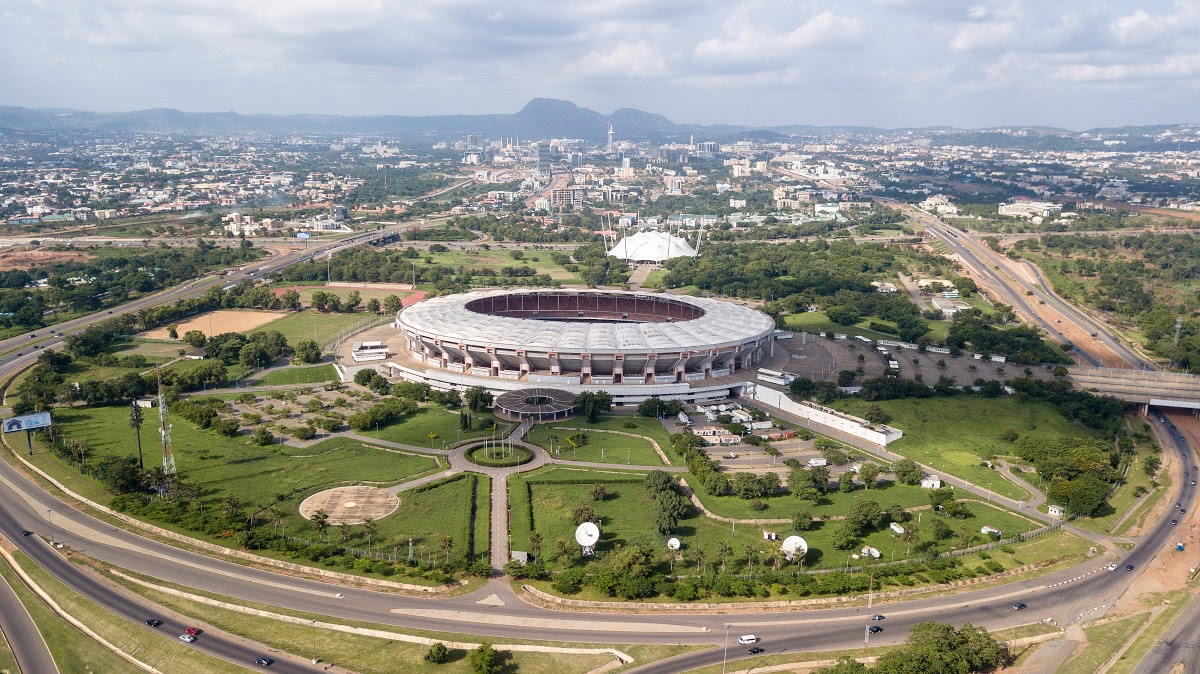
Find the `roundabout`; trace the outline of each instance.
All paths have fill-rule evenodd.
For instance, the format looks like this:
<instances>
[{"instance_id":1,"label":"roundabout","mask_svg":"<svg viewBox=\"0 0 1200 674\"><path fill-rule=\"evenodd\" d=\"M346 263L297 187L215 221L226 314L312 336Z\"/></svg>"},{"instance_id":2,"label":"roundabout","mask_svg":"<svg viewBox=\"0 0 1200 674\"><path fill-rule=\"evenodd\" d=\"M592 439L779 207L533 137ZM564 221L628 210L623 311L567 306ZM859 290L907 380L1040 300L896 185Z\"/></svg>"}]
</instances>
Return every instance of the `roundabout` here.
<instances>
[{"instance_id":1,"label":"roundabout","mask_svg":"<svg viewBox=\"0 0 1200 674\"><path fill-rule=\"evenodd\" d=\"M534 451L519 445L507 448L480 445L466 451L465 456L466 460L478 466L493 468L499 468L520 466L533 460L535 456Z\"/></svg>"}]
</instances>

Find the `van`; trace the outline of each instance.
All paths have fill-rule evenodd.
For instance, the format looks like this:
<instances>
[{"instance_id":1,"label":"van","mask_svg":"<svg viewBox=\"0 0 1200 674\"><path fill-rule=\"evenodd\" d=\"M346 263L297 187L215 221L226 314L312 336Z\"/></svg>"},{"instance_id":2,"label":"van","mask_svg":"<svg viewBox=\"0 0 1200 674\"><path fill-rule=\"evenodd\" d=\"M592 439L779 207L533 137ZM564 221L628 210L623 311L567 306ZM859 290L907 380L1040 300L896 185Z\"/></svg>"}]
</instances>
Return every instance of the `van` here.
<instances>
[{"instance_id":1,"label":"van","mask_svg":"<svg viewBox=\"0 0 1200 674\"><path fill-rule=\"evenodd\" d=\"M744 635L738 638L739 644L744 645L753 644L758 642L758 638L754 635Z\"/></svg>"}]
</instances>

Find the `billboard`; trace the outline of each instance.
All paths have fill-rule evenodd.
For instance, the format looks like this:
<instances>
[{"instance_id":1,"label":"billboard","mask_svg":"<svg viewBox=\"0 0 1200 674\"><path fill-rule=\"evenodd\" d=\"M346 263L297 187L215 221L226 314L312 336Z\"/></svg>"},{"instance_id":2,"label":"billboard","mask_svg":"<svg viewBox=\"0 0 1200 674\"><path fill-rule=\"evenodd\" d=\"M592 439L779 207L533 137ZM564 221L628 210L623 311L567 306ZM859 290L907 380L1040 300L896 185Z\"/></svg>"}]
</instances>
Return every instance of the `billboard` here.
<instances>
[{"instance_id":1,"label":"billboard","mask_svg":"<svg viewBox=\"0 0 1200 674\"><path fill-rule=\"evenodd\" d=\"M300 239L307 239L311 238L311 234L307 232L298 232L295 234L295 238Z\"/></svg>"},{"instance_id":2,"label":"billboard","mask_svg":"<svg viewBox=\"0 0 1200 674\"><path fill-rule=\"evenodd\" d=\"M15 417L2 420L4 433L25 430L30 430L47 427L51 426L51 415L47 412L33 414Z\"/></svg>"}]
</instances>

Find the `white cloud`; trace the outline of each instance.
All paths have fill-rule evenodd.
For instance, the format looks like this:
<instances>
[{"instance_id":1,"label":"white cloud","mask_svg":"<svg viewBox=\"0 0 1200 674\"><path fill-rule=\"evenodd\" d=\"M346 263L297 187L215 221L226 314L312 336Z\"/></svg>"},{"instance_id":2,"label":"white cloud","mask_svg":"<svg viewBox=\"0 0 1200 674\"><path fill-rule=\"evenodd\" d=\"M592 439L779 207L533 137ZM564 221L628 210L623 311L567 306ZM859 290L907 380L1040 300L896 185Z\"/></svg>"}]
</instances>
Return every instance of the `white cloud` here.
<instances>
[{"instance_id":1,"label":"white cloud","mask_svg":"<svg viewBox=\"0 0 1200 674\"><path fill-rule=\"evenodd\" d=\"M578 69L584 74L608 76L624 76L641 78L650 77L663 74L667 69L666 59L655 48L645 41L618 42L606 50L593 50L584 55L578 62Z\"/></svg>"},{"instance_id":2,"label":"white cloud","mask_svg":"<svg viewBox=\"0 0 1200 674\"><path fill-rule=\"evenodd\" d=\"M860 45L866 32L862 19L838 15L830 11L823 11L813 16L797 27L787 32L778 32L769 26L740 21L727 23L725 37L705 40L696 45L693 53L700 61L734 62L764 61L785 58L799 51L815 49L849 49Z\"/></svg>"}]
</instances>

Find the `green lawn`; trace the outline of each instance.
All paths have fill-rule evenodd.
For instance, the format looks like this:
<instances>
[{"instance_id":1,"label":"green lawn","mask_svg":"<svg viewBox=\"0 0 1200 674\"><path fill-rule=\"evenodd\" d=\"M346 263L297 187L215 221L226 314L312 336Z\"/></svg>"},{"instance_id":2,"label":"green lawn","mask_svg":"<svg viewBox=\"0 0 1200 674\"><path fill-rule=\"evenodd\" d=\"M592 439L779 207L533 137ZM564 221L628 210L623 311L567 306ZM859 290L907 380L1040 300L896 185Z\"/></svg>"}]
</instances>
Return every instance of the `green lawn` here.
<instances>
[{"instance_id":1,"label":"green lawn","mask_svg":"<svg viewBox=\"0 0 1200 674\"><path fill-rule=\"evenodd\" d=\"M412 290L388 290L365 288L355 288L333 287L322 284L303 284L282 282L273 284L271 288L278 288L297 289L300 296L300 301L308 306L311 302L313 293L318 291L337 296L345 301L351 292L358 292L361 299L360 312L370 299L378 299L381 304L388 295L395 295L402 299L412 294Z\"/></svg>"},{"instance_id":2,"label":"green lawn","mask_svg":"<svg viewBox=\"0 0 1200 674\"><path fill-rule=\"evenodd\" d=\"M318 343L322 345L334 339L341 332L375 318L374 315L361 310L355 313L318 312L311 309L290 314L260 327L256 331L274 330L283 334L290 345L299 341L316 339Z\"/></svg>"},{"instance_id":3,"label":"green lawn","mask_svg":"<svg viewBox=\"0 0 1200 674\"><path fill-rule=\"evenodd\" d=\"M293 524L301 519L296 509L301 499L321 489L348 484L393 485L439 467L433 458L377 449L345 438L333 438L301 450L282 445L259 447L248 443L246 437L225 438L180 418L173 419L172 445L181 477L202 487L202 503L216 509L226 494L237 494L249 511L275 503L279 494L285 498L280 504L285 521ZM133 431L127 427L128 408L121 406L85 408L60 408L55 411L55 424L70 438L87 442L92 464L107 456L137 456ZM73 489L94 500L106 503L110 497L99 482L82 475L46 451L38 451L33 462L48 470ZM159 461L156 421L152 416L142 428L142 440L147 468Z\"/></svg>"},{"instance_id":4,"label":"green lawn","mask_svg":"<svg viewBox=\"0 0 1200 674\"><path fill-rule=\"evenodd\" d=\"M1089 642L1084 650L1059 668L1057 674L1091 674L1120 648L1148 617L1150 613L1141 613L1126 618L1086 629L1085 632Z\"/></svg>"},{"instance_id":5,"label":"green lawn","mask_svg":"<svg viewBox=\"0 0 1200 674\"><path fill-rule=\"evenodd\" d=\"M99 672L119 674L140 674L141 670L112 653L51 611L34 593L25 586L6 562L0 560L0 576L11 586L39 629L60 672ZM22 553L17 552L13 555L27 572L37 567Z\"/></svg>"},{"instance_id":6,"label":"green lawn","mask_svg":"<svg viewBox=\"0 0 1200 674\"><path fill-rule=\"evenodd\" d=\"M668 272L666 269L655 269L648 274L646 279L642 285L645 288L654 288L661 287L664 278Z\"/></svg>"},{"instance_id":7,"label":"green lawn","mask_svg":"<svg viewBox=\"0 0 1200 674\"><path fill-rule=\"evenodd\" d=\"M429 448L441 448L444 443L451 445L463 440L488 436L494 433L499 437L507 434L514 424L498 420L495 416L488 412L471 413L474 419L473 431L461 431L459 425L459 410L447 410L437 406L429 405L419 409L416 413L378 429L362 430L361 435L368 436L399 443ZM494 424L498 425L495 431L485 430ZM431 433L436 437L429 437Z\"/></svg>"},{"instance_id":8,"label":"green lawn","mask_svg":"<svg viewBox=\"0 0 1200 674\"><path fill-rule=\"evenodd\" d=\"M631 465L662 466L663 462L646 437L632 437L613 432L605 432L610 429L624 433L645 434L642 428L623 429L622 420L590 425L576 419L556 424L538 424L525 436L525 440L550 450L552 439L560 459ZM587 437L587 444L574 448L566 438L582 431ZM669 452L669 444L665 446L659 441L664 452ZM657 420L647 420L657 425Z\"/></svg>"},{"instance_id":9,"label":"green lawn","mask_svg":"<svg viewBox=\"0 0 1200 674\"><path fill-rule=\"evenodd\" d=\"M206 364L206 360L182 360L171 364L163 369L179 372L187 372L199 368ZM247 375L251 371L240 364L226 365L227 379L231 384L237 380Z\"/></svg>"},{"instance_id":10,"label":"green lawn","mask_svg":"<svg viewBox=\"0 0 1200 674\"><path fill-rule=\"evenodd\" d=\"M414 554L424 559L431 551L435 559L441 557L441 536L448 535L453 537L453 556L466 555L470 536L470 512L472 479L476 476L472 474L440 483L436 487L419 492L407 491L399 493L401 504L397 512L379 521L379 540L384 542L385 547L399 544L405 547L409 538L413 538ZM478 476L477 498L487 504L490 487L486 476ZM485 537L476 548L477 558L480 551L486 555L488 547ZM316 533L310 529L308 535Z\"/></svg>"},{"instance_id":11,"label":"green lawn","mask_svg":"<svg viewBox=\"0 0 1200 674\"><path fill-rule=\"evenodd\" d=\"M592 505L601 523L600 554L632 541L644 542L658 548L667 538L657 532L652 500L642 483L610 482L631 476L599 471L564 471L559 470L528 474L527 478L510 480L510 525L513 549L528 549L528 495L526 483L532 486L533 525L543 536L543 550L549 550L552 542L561 539L571 540L575 527L570 519L572 509L579 505ZM725 540L732 546L735 558L746 564L746 546L765 551L761 529L773 530L782 536L791 533L789 523L759 527L751 525L732 526L703 516L689 506L687 515L672 534L683 541L685 559L690 558L687 551L703 547L708 561L716 560L717 541ZM834 568L846 564L851 551L837 551L830 542L834 524L818 522L809 530L800 533L810 545L804 568ZM991 509L985 504L972 504L975 516L962 521L947 520L953 530L967 527L969 545L983 542L978 531L985 523L1013 533L1029 527L1027 521L1013 514ZM887 529L866 534L853 551L868 545L879 549L887 559L904 559L907 545ZM561 484L553 480L591 480L606 483L607 495L602 502L592 501L589 483ZM956 536L950 540L937 542L935 549L943 552L959 542ZM851 496L867 498L874 494L860 490ZM660 571L669 571L664 558Z\"/></svg>"},{"instance_id":12,"label":"green lawn","mask_svg":"<svg viewBox=\"0 0 1200 674\"><path fill-rule=\"evenodd\" d=\"M1028 493L979 463L986 457L1007 455L1013 451L1012 446L999 437L1005 428L1011 428L1022 437L1095 437L1094 433L1083 427L1074 425L1049 404L1020 402L1015 397L983 398L975 396L957 396L883 401L878 403L891 418L887 423L904 431L904 437L888 446L888 450L900 453L932 468L967 480L1014 499L1028 498ZM855 399L841 399L832 404L840 410L861 416L870 403Z\"/></svg>"},{"instance_id":13,"label":"green lawn","mask_svg":"<svg viewBox=\"0 0 1200 674\"><path fill-rule=\"evenodd\" d=\"M1193 598L1189 590L1178 590L1173 592L1158 595L1159 601L1167 601L1171 604L1162 611L1121 657L1113 665L1109 671L1113 674L1130 674L1161 639L1179 615Z\"/></svg>"},{"instance_id":14,"label":"green lawn","mask_svg":"<svg viewBox=\"0 0 1200 674\"><path fill-rule=\"evenodd\" d=\"M761 511L755 511L750 508L750 501L732 495L722 496L712 496L704 492L688 474L687 479L706 509L718 515L741 519L768 518L790 518L798 510L807 509L816 517L842 515L853 501L859 498L869 498L876 501L884 508L896 505L906 508L929 505L928 491L919 487L890 482L881 484L879 489L865 490L859 482L859 488L849 494L834 490L827 494L821 504L814 506L809 502L803 502L790 495L780 495L764 499L767 508ZM789 469L781 464L775 472L785 480Z\"/></svg>"},{"instance_id":15,"label":"green lawn","mask_svg":"<svg viewBox=\"0 0 1200 674\"><path fill-rule=\"evenodd\" d=\"M478 269L491 269L499 272L502 268L528 266L534 268L538 274L549 274L552 279L567 283L581 283L578 276L552 261L549 251L507 250L492 249L494 250L452 250L442 253L425 253L422 258L432 257L434 264L456 268L461 266ZM488 283L503 284L503 277L498 276ZM514 259L514 253L519 254L523 259ZM417 265L419 270L424 260L418 260ZM476 277L481 280L486 277Z\"/></svg>"},{"instance_id":16,"label":"green lawn","mask_svg":"<svg viewBox=\"0 0 1200 674\"><path fill-rule=\"evenodd\" d=\"M255 381L255 385L264 386L289 384L318 383L333 381L338 379L336 371L333 364L326 364L313 367L296 367L290 366L279 369L273 370L261 378Z\"/></svg>"},{"instance_id":17,"label":"green lawn","mask_svg":"<svg viewBox=\"0 0 1200 674\"><path fill-rule=\"evenodd\" d=\"M868 327L871 322L876 322L895 327L893 322L870 316L865 318L854 325L849 326L836 324L829 320L824 312L804 312L795 314L789 314L785 316L785 324L788 329L796 331L806 330L811 333L824 332L833 332L855 336L860 335L875 340L882 339L899 340L898 335L873 330ZM927 321L930 328L928 336L936 341L944 341L948 332L949 323L945 321Z\"/></svg>"}]
</instances>

